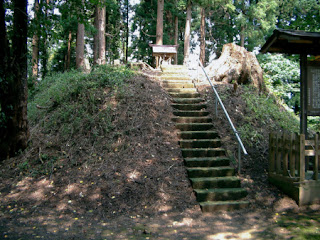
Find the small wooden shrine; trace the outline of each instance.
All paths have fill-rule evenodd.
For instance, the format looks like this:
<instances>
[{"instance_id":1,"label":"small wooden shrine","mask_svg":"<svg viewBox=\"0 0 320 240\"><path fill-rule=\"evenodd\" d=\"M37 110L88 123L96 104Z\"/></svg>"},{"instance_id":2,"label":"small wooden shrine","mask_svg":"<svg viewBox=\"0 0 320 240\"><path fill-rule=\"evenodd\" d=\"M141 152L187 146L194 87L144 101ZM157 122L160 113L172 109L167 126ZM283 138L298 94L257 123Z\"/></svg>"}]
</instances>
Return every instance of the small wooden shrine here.
<instances>
[{"instance_id":1,"label":"small wooden shrine","mask_svg":"<svg viewBox=\"0 0 320 240\"><path fill-rule=\"evenodd\" d=\"M153 56L155 57L156 61L156 68L158 69L162 64L171 65L172 59L177 55L178 51L178 46L180 45L162 45L150 44L148 45L152 48Z\"/></svg>"},{"instance_id":2,"label":"small wooden shrine","mask_svg":"<svg viewBox=\"0 0 320 240\"><path fill-rule=\"evenodd\" d=\"M307 116L320 116L320 62L316 61L308 61L307 56L311 55L315 56L320 55L320 33L291 30L286 30L276 29L261 49L261 53L271 52L272 53L300 54L300 135L293 135L289 136L285 134L273 133L270 134L269 153L269 181L275 185L298 202L299 206L310 203L320 201L319 159L319 138L318 134L312 139L308 139L307 124Z\"/></svg>"}]
</instances>

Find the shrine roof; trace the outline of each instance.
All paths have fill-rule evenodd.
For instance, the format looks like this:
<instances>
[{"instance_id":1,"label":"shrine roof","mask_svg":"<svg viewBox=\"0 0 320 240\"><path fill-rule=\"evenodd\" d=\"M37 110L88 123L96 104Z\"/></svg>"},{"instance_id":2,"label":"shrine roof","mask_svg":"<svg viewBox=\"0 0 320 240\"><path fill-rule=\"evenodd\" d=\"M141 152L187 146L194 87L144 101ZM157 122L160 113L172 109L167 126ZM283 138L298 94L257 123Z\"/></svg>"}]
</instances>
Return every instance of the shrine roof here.
<instances>
[{"instance_id":1,"label":"shrine roof","mask_svg":"<svg viewBox=\"0 0 320 240\"><path fill-rule=\"evenodd\" d=\"M270 52L271 53L280 53L297 54L320 55L320 33L316 32L308 32L297 30L290 30L276 29L266 42L262 47L260 51L262 53Z\"/></svg>"}]
</instances>

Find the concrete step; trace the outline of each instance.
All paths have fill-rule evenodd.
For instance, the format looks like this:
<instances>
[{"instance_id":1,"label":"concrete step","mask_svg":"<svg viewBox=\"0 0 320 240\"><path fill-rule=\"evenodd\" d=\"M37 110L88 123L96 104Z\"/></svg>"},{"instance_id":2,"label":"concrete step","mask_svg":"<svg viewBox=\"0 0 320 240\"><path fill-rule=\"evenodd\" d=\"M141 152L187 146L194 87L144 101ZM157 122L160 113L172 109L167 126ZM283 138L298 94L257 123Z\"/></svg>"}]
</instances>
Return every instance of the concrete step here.
<instances>
[{"instance_id":1,"label":"concrete step","mask_svg":"<svg viewBox=\"0 0 320 240\"><path fill-rule=\"evenodd\" d=\"M240 188L241 184L240 179L234 176L230 176L232 177L210 177L194 178L190 178L192 185L193 188L196 189L201 189L220 188Z\"/></svg>"},{"instance_id":2,"label":"concrete step","mask_svg":"<svg viewBox=\"0 0 320 240\"><path fill-rule=\"evenodd\" d=\"M173 98L172 101L173 103L184 104L191 104L204 102L205 100L201 98Z\"/></svg>"},{"instance_id":3,"label":"concrete step","mask_svg":"<svg viewBox=\"0 0 320 240\"><path fill-rule=\"evenodd\" d=\"M219 177L234 176L234 168L227 166L222 166L218 167L201 167L187 168L187 170L189 178L209 177Z\"/></svg>"},{"instance_id":4,"label":"concrete step","mask_svg":"<svg viewBox=\"0 0 320 240\"><path fill-rule=\"evenodd\" d=\"M209 112L204 110L200 111L194 110L196 111L173 111L173 113L175 116L186 117L195 117L208 116L210 113Z\"/></svg>"},{"instance_id":5,"label":"concrete step","mask_svg":"<svg viewBox=\"0 0 320 240\"><path fill-rule=\"evenodd\" d=\"M165 66L161 66L161 70L164 72L170 72L168 71L177 72L184 72L188 71L188 68L184 65L167 65Z\"/></svg>"},{"instance_id":6,"label":"concrete step","mask_svg":"<svg viewBox=\"0 0 320 240\"><path fill-rule=\"evenodd\" d=\"M192 83L187 83L183 82L179 83L175 82L163 82L162 85L165 88L194 88L194 84Z\"/></svg>"},{"instance_id":7,"label":"concrete step","mask_svg":"<svg viewBox=\"0 0 320 240\"><path fill-rule=\"evenodd\" d=\"M214 127L212 123L177 123L175 127L180 130L183 131L196 131L209 130Z\"/></svg>"},{"instance_id":8,"label":"concrete step","mask_svg":"<svg viewBox=\"0 0 320 240\"><path fill-rule=\"evenodd\" d=\"M213 212L222 210L223 211L229 211L243 209L248 208L250 204L249 201L243 201L239 200L241 201L214 201L200 202L200 206L202 210L202 212Z\"/></svg>"},{"instance_id":9,"label":"concrete step","mask_svg":"<svg viewBox=\"0 0 320 240\"><path fill-rule=\"evenodd\" d=\"M181 148L216 148L221 147L221 140L217 138L218 139L206 139L188 140L180 140L179 143Z\"/></svg>"},{"instance_id":10,"label":"concrete step","mask_svg":"<svg viewBox=\"0 0 320 240\"><path fill-rule=\"evenodd\" d=\"M182 75L180 74L176 75L170 74L164 75L164 73L161 77L162 80L191 80L190 76L186 75Z\"/></svg>"},{"instance_id":11,"label":"concrete step","mask_svg":"<svg viewBox=\"0 0 320 240\"><path fill-rule=\"evenodd\" d=\"M178 104L174 103L170 105L172 106L172 107L179 110L200 110L208 108L206 107L208 106L204 103L196 104Z\"/></svg>"},{"instance_id":12,"label":"concrete step","mask_svg":"<svg viewBox=\"0 0 320 240\"><path fill-rule=\"evenodd\" d=\"M212 119L210 117L204 116L206 117L173 117L172 120L173 122L180 123L208 123L212 122Z\"/></svg>"},{"instance_id":13,"label":"concrete step","mask_svg":"<svg viewBox=\"0 0 320 240\"><path fill-rule=\"evenodd\" d=\"M218 137L219 137L217 132L215 131L182 131L178 133L178 137L181 139L214 139Z\"/></svg>"},{"instance_id":14,"label":"concrete step","mask_svg":"<svg viewBox=\"0 0 320 240\"><path fill-rule=\"evenodd\" d=\"M179 92L169 92L169 95L174 98L196 98L200 97L200 93L196 92L181 92L183 93Z\"/></svg>"},{"instance_id":15,"label":"concrete step","mask_svg":"<svg viewBox=\"0 0 320 240\"><path fill-rule=\"evenodd\" d=\"M219 201L238 200L247 196L247 192L245 189L239 188L215 188L211 189L193 189L196 193L197 201L201 202L210 201Z\"/></svg>"},{"instance_id":16,"label":"concrete step","mask_svg":"<svg viewBox=\"0 0 320 240\"><path fill-rule=\"evenodd\" d=\"M162 83L193 83L193 81L191 80L163 80Z\"/></svg>"},{"instance_id":17,"label":"concrete step","mask_svg":"<svg viewBox=\"0 0 320 240\"><path fill-rule=\"evenodd\" d=\"M167 92L172 93L197 93L197 89L192 87L190 88L164 88Z\"/></svg>"},{"instance_id":18,"label":"concrete step","mask_svg":"<svg viewBox=\"0 0 320 240\"><path fill-rule=\"evenodd\" d=\"M202 158L184 158L184 160L186 167L192 168L193 167L216 167L225 166L229 166L230 162L230 159L226 157L206 157Z\"/></svg>"},{"instance_id":19,"label":"concrete step","mask_svg":"<svg viewBox=\"0 0 320 240\"><path fill-rule=\"evenodd\" d=\"M225 150L221 148L201 148L193 149L183 148L185 149L181 149L182 153L182 155L184 158L189 157L193 157L191 158L198 157L210 157L225 156Z\"/></svg>"}]
</instances>

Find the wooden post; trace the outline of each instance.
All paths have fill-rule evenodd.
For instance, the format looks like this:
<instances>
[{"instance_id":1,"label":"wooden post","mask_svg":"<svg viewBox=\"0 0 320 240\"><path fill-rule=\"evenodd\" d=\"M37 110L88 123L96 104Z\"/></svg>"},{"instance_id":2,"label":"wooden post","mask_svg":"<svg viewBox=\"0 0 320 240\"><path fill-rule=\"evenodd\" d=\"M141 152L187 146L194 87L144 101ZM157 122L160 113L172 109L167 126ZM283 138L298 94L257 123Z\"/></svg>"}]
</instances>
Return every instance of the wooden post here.
<instances>
[{"instance_id":1,"label":"wooden post","mask_svg":"<svg viewBox=\"0 0 320 240\"><path fill-rule=\"evenodd\" d=\"M307 140L308 135L307 134L307 54L301 54L300 57L300 104L300 134L304 134Z\"/></svg>"},{"instance_id":2,"label":"wooden post","mask_svg":"<svg viewBox=\"0 0 320 240\"><path fill-rule=\"evenodd\" d=\"M299 172L300 182L301 182L305 180L305 136L304 134L300 134L300 142L299 153L300 157L299 162Z\"/></svg>"},{"instance_id":3,"label":"wooden post","mask_svg":"<svg viewBox=\"0 0 320 240\"><path fill-rule=\"evenodd\" d=\"M286 176L288 175L288 150L289 148L287 144L289 140L289 139L288 135L284 133L282 137L282 157L283 161L282 159L283 165L283 175Z\"/></svg>"},{"instance_id":4,"label":"wooden post","mask_svg":"<svg viewBox=\"0 0 320 240\"><path fill-rule=\"evenodd\" d=\"M289 165L290 173L291 177L295 177L295 164L296 152L295 152L297 148L296 149L295 142L295 134L291 134L290 137L289 155L289 159L290 159Z\"/></svg>"},{"instance_id":5,"label":"wooden post","mask_svg":"<svg viewBox=\"0 0 320 240\"><path fill-rule=\"evenodd\" d=\"M319 133L315 134L314 145L315 143L315 150L314 165L314 180L318 180L318 169L319 161L318 163L319 155L319 138L318 140L319 136L318 134Z\"/></svg>"},{"instance_id":6,"label":"wooden post","mask_svg":"<svg viewBox=\"0 0 320 240\"><path fill-rule=\"evenodd\" d=\"M276 150L276 173L279 174L281 173L281 150L282 142L281 135L282 134L278 133L276 135L276 145L277 143Z\"/></svg>"},{"instance_id":7,"label":"wooden post","mask_svg":"<svg viewBox=\"0 0 320 240\"><path fill-rule=\"evenodd\" d=\"M274 133L270 133L269 136L269 173L274 172L275 170L275 145L274 147L275 143L275 138Z\"/></svg>"}]
</instances>

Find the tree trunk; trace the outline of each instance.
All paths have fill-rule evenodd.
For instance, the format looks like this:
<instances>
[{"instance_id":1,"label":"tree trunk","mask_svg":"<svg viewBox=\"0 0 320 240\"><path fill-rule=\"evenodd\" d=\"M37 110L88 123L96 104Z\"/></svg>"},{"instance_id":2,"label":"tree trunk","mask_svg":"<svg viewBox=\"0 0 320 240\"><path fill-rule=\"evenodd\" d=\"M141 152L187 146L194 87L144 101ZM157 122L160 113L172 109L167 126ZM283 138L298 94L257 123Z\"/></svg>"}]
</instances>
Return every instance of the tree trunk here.
<instances>
[{"instance_id":1,"label":"tree trunk","mask_svg":"<svg viewBox=\"0 0 320 240\"><path fill-rule=\"evenodd\" d=\"M164 0L158 0L157 9L157 18L156 35L156 44L159 45L163 45L163 16L164 4Z\"/></svg>"},{"instance_id":2,"label":"tree trunk","mask_svg":"<svg viewBox=\"0 0 320 240\"><path fill-rule=\"evenodd\" d=\"M240 36L240 46L243 47L244 47L245 37L244 32L245 28L242 26L241 25Z\"/></svg>"},{"instance_id":3,"label":"tree trunk","mask_svg":"<svg viewBox=\"0 0 320 240\"><path fill-rule=\"evenodd\" d=\"M204 67L205 65L205 8L202 7L201 10L201 15L200 32L200 61Z\"/></svg>"},{"instance_id":4,"label":"tree trunk","mask_svg":"<svg viewBox=\"0 0 320 240\"><path fill-rule=\"evenodd\" d=\"M126 46L125 59L125 63L129 62L128 61L128 57L129 41L129 0L126 0L126 5L127 3L126 10L127 10L126 13Z\"/></svg>"},{"instance_id":5,"label":"tree trunk","mask_svg":"<svg viewBox=\"0 0 320 240\"><path fill-rule=\"evenodd\" d=\"M185 27L184 44L184 65L186 65L189 59L189 50L190 42L191 24L191 12L192 4L189 0L187 8L186 24Z\"/></svg>"},{"instance_id":6,"label":"tree trunk","mask_svg":"<svg viewBox=\"0 0 320 240\"><path fill-rule=\"evenodd\" d=\"M174 44L177 45L178 45L178 38L179 34L178 23L178 16L175 16L175 31ZM174 62L177 66L178 62L178 52L175 56Z\"/></svg>"},{"instance_id":7,"label":"tree trunk","mask_svg":"<svg viewBox=\"0 0 320 240\"><path fill-rule=\"evenodd\" d=\"M104 6L102 6L100 10L99 19L99 43L100 47L99 48L99 52L100 64L104 64L106 63L105 50L105 37L106 19L106 7Z\"/></svg>"},{"instance_id":8,"label":"tree trunk","mask_svg":"<svg viewBox=\"0 0 320 240\"><path fill-rule=\"evenodd\" d=\"M239 46L232 43L223 45L222 53L219 59L213 61L206 67L206 71L211 79L215 81L221 81L227 83L231 83L234 81L239 84L252 84L257 87L261 91L265 91L265 87L263 79L263 72L256 57L253 53L249 52L244 48Z\"/></svg>"},{"instance_id":9,"label":"tree trunk","mask_svg":"<svg viewBox=\"0 0 320 240\"><path fill-rule=\"evenodd\" d=\"M5 23L5 18L4 1L1 0L0 13L0 44L1 42L0 61L0 77L2 80L0 83L0 139L0 160L10 157L15 156L19 150L24 150L27 146L29 135L29 131L27 117L27 23L28 19L27 10L27 1L17 0L12 1L14 8L13 21L12 49L10 52L7 37Z\"/></svg>"},{"instance_id":10,"label":"tree trunk","mask_svg":"<svg viewBox=\"0 0 320 240\"><path fill-rule=\"evenodd\" d=\"M69 31L68 38L68 42L67 46L68 46L67 50L65 70L69 70L70 66L71 58L71 47L72 37L72 33L73 32Z\"/></svg>"},{"instance_id":11,"label":"tree trunk","mask_svg":"<svg viewBox=\"0 0 320 240\"><path fill-rule=\"evenodd\" d=\"M106 24L105 26L106 20L106 7L104 6L96 6L95 11L95 17L94 24L97 31L97 32L94 37L94 64L99 64L97 65L105 64L105 59L106 61L105 54L105 30Z\"/></svg>"},{"instance_id":12,"label":"tree trunk","mask_svg":"<svg viewBox=\"0 0 320 240\"><path fill-rule=\"evenodd\" d=\"M40 28L40 26L38 22L39 21L38 17L39 9L39 0L35 0L34 5L34 20L36 24L36 28L34 34L33 33L32 46L32 77L35 81L37 79L38 75L38 68L39 50L39 41L38 28Z\"/></svg>"},{"instance_id":13,"label":"tree trunk","mask_svg":"<svg viewBox=\"0 0 320 240\"><path fill-rule=\"evenodd\" d=\"M80 23L78 23L77 35L76 44L76 68L78 69L82 69L84 66L84 30L84 24Z\"/></svg>"},{"instance_id":14,"label":"tree trunk","mask_svg":"<svg viewBox=\"0 0 320 240\"><path fill-rule=\"evenodd\" d=\"M99 10L98 6L95 7L94 22L94 26L96 30L96 32L94 36L93 51L93 62L94 64L98 64L99 54L99 22Z\"/></svg>"}]
</instances>

